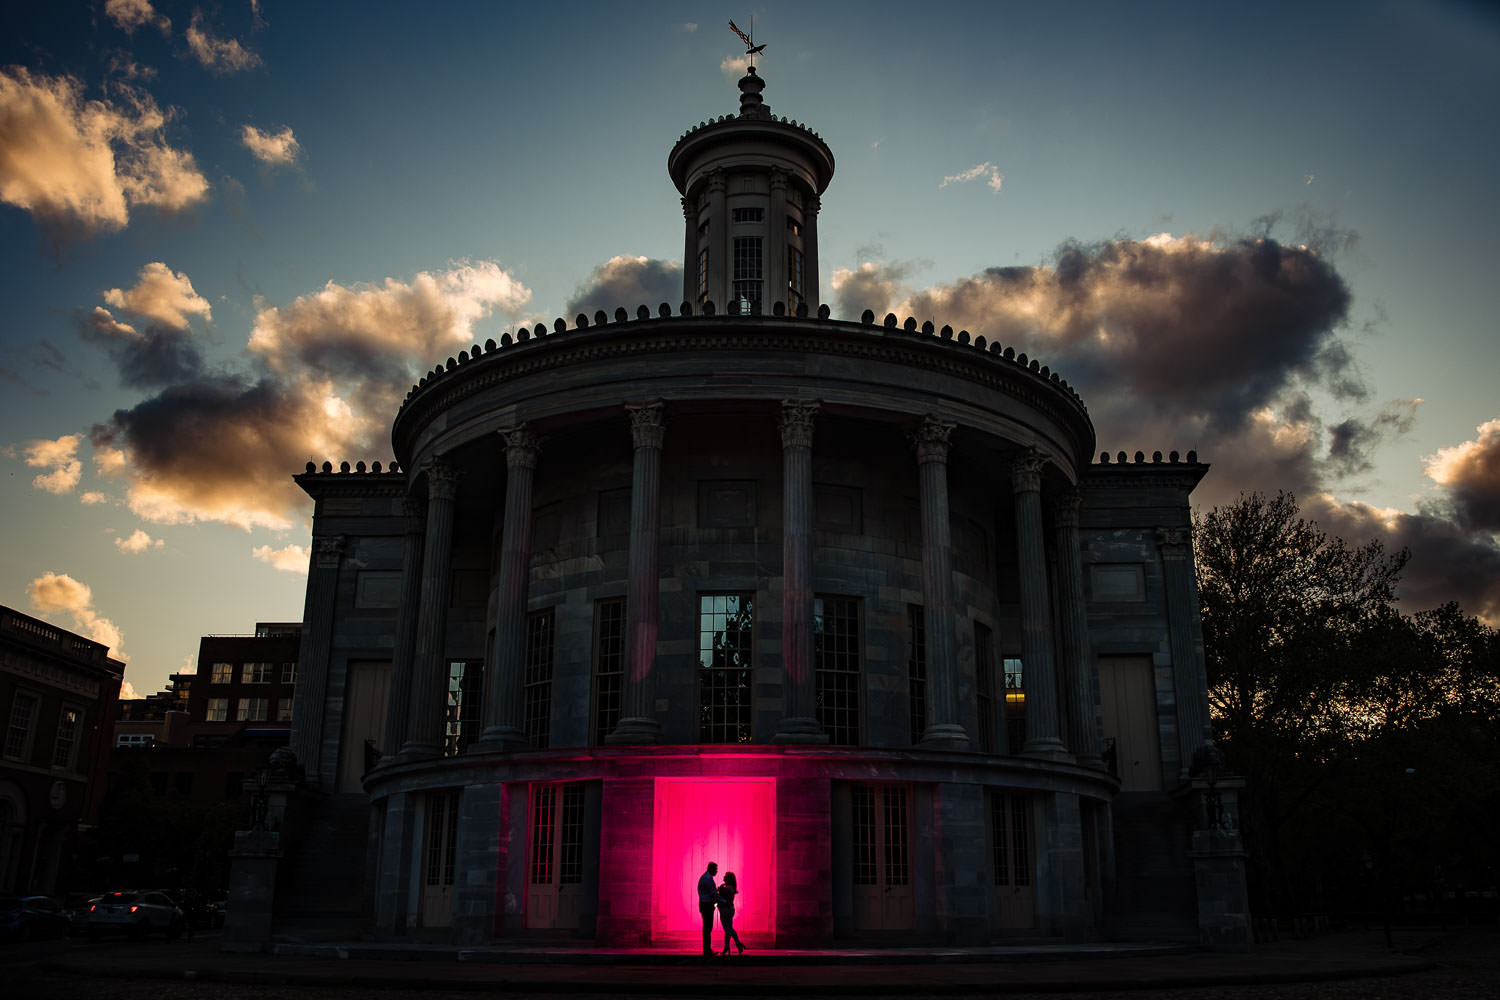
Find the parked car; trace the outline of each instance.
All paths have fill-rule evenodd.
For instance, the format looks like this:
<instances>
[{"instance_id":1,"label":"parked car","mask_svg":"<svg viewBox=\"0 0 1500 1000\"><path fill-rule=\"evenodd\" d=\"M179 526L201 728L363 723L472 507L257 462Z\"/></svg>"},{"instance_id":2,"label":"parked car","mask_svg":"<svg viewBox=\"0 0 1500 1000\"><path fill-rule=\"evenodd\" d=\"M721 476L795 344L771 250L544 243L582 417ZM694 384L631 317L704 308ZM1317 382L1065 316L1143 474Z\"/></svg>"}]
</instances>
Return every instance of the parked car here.
<instances>
[{"instance_id":1,"label":"parked car","mask_svg":"<svg viewBox=\"0 0 1500 1000\"><path fill-rule=\"evenodd\" d=\"M102 898L100 894L88 893L70 893L67 898L65 909L69 918L70 925L69 934L74 935L81 935L87 932L89 914L90 908Z\"/></svg>"},{"instance_id":2,"label":"parked car","mask_svg":"<svg viewBox=\"0 0 1500 1000\"><path fill-rule=\"evenodd\" d=\"M89 907L88 932L91 939L96 938L107 932L121 931L136 939L155 932L162 932L169 941L175 939L183 928L184 914L168 895L158 891L124 891L107 893Z\"/></svg>"},{"instance_id":3,"label":"parked car","mask_svg":"<svg viewBox=\"0 0 1500 1000\"><path fill-rule=\"evenodd\" d=\"M12 895L0 896L0 940L15 941L27 941L51 938L61 938L67 935L70 923L68 914L57 901L45 896L20 897Z\"/></svg>"}]
</instances>

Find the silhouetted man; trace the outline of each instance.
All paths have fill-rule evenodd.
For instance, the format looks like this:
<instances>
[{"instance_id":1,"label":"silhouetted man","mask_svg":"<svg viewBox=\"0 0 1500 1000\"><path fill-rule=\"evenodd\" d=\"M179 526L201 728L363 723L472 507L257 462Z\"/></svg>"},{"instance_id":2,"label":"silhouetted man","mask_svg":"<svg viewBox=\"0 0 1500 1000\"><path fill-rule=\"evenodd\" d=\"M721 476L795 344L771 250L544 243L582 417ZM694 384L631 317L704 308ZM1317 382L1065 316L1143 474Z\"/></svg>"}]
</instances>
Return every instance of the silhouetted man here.
<instances>
[{"instance_id":1,"label":"silhouetted man","mask_svg":"<svg viewBox=\"0 0 1500 1000\"><path fill-rule=\"evenodd\" d=\"M702 919L702 953L706 958L714 955L712 939L714 915L720 899L715 882L717 871L717 863L710 861L697 883L697 893L700 912Z\"/></svg>"}]
</instances>

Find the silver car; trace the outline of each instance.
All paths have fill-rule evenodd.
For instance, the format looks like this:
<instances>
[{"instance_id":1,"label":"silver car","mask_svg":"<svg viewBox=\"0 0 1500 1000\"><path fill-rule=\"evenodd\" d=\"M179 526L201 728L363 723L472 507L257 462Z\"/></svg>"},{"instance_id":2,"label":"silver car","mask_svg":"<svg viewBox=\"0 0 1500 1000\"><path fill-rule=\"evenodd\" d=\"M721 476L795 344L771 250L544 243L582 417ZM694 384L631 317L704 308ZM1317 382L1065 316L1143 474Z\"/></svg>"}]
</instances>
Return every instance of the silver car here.
<instances>
[{"instance_id":1,"label":"silver car","mask_svg":"<svg viewBox=\"0 0 1500 1000\"><path fill-rule=\"evenodd\" d=\"M122 931L134 939L138 939L149 933L162 932L168 940L176 939L183 926L184 914L165 893L154 891L125 891L107 893L89 906L87 925L90 938L97 938L107 931Z\"/></svg>"}]
</instances>

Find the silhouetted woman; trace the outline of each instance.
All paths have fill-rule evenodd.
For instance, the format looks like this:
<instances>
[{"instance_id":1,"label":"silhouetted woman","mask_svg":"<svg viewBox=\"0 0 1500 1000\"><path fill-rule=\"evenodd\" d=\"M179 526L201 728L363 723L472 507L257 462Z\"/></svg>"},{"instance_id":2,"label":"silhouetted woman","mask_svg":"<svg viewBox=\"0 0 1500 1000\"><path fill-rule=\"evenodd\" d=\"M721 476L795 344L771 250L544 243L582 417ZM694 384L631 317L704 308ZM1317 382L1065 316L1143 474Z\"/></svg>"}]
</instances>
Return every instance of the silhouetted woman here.
<instances>
[{"instance_id":1,"label":"silhouetted woman","mask_svg":"<svg viewBox=\"0 0 1500 1000\"><path fill-rule=\"evenodd\" d=\"M736 877L733 872L726 872L722 884L717 888L720 900L718 907L725 940L722 955L730 955L730 942L732 939L740 954L746 949L734 927L735 897L738 893Z\"/></svg>"}]
</instances>

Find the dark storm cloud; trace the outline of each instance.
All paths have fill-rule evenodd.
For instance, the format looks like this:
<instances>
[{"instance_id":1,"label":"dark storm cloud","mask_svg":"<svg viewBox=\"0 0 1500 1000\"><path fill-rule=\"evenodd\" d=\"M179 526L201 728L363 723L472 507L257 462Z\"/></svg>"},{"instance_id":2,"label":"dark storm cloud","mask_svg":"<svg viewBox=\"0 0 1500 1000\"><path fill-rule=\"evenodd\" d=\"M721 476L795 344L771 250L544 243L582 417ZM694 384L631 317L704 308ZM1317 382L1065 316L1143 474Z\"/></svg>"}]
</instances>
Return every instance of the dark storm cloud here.
<instances>
[{"instance_id":1,"label":"dark storm cloud","mask_svg":"<svg viewBox=\"0 0 1500 1000\"><path fill-rule=\"evenodd\" d=\"M100 306L80 319L80 332L85 340L103 344L119 373L123 385L134 388L151 388L197 378L203 367L203 357L188 329L149 324L142 333L130 325L116 321L107 310Z\"/></svg>"},{"instance_id":2,"label":"dark storm cloud","mask_svg":"<svg viewBox=\"0 0 1500 1000\"><path fill-rule=\"evenodd\" d=\"M616 308L623 307L633 317L638 306L645 304L654 312L660 303L667 303L674 308L682 301L683 277L681 265L675 262L643 257L617 256L594 268L588 279L578 285L564 308L566 321L570 326L578 313L586 314L591 320L595 312L602 309L612 317Z\"/></svg>"},{"instance_id":3,"label":"dark storm cloud","mask_svg":"<svg viewBox=\"0 0 1500 1000\"><path fill-rule=\"evenodd\" d=\"M1417 401L1391 403L1367 421L1352 416L1328 428L1329 445L1327 458L1332 472L1340 476L1354 475L1374 470L1375 464L1372 456L1373 448L1388 437L1404 435L1410 431L1415 421Z\"/></svg>"}]
</instances>

